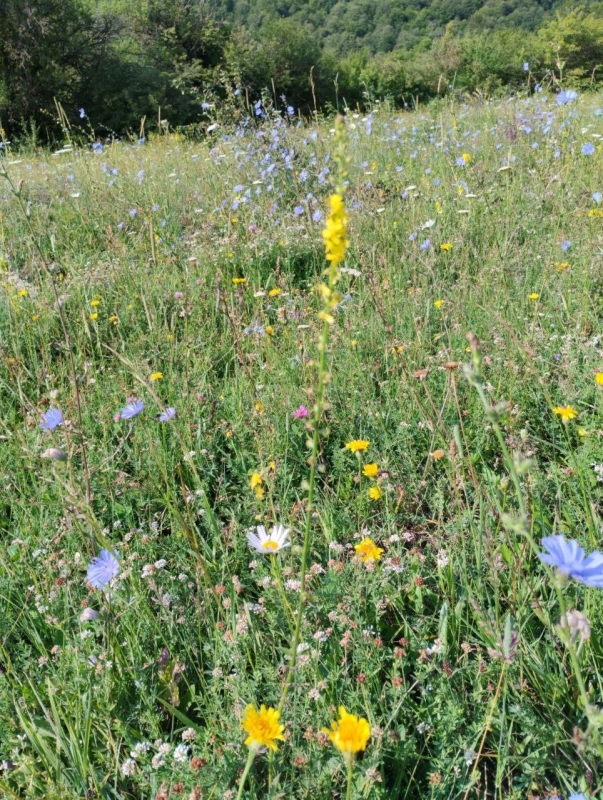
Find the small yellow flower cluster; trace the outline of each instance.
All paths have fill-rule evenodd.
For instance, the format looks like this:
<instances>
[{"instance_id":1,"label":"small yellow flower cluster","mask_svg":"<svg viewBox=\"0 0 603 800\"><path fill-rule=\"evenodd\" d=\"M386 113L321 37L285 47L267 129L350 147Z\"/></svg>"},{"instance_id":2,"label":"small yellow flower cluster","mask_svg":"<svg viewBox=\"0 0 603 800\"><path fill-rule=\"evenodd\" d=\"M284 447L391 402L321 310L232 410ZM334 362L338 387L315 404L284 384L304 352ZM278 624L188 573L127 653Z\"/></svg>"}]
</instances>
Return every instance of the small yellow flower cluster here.
<instances>
[{"instance_id":1,"label":"small yellow flower cluster","mask_svg":"<svg viewBox=\"0 0 603 800\"><path fill-rule=\"evenodd\" d=\"M251 476L249 482L250 488L255 494L258 500L263 500L265 492L262 486L263 481L262 477L259 472L254 472Z\"/></svg>"},{"instance_id":2,"label":"small yellow flower cluster","mask_svg":"<svg viewBox=\"0 0 603 800\"><path fill-rule=\"evenodd\" d=\"M340 194L335 193L330 196L330 213L327 219L323 235L327 260L335 267L344 261L346 252L349 245L349 240L347 236L347 228L348 218L345 211L345 206L343 198Z\"/></svg>"}]
</instances>

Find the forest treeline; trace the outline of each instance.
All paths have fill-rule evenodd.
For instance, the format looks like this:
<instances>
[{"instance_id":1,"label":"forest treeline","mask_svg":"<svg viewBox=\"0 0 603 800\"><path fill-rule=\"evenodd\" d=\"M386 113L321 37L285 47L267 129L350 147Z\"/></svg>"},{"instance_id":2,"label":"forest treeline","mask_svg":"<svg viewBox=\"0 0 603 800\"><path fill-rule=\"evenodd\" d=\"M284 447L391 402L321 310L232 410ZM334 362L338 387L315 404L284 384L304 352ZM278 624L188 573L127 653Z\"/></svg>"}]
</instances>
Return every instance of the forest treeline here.
<instances>
[{"instance_id":1,"label":"forest treeline","mask_svg":"<svg viewBox=\"0 0 603 800\"><path fill-rule=\"evenodd\" d=\"M364 107L380 98L399 106L411 106L452 91L488 94L525 87L569 85L584 88L600 82L603 68L603 2L585 0L578 5L552 0L261 0L77 0L0 0L0 124L7 135L49 138L59 133L57 103L65 112L65 123L84 126L98 134L139 130L143 118L147 125L191 126L201 131L214 123L231 121L259 100L296 113L347 107Z\"/></svg>"}]
</instances>

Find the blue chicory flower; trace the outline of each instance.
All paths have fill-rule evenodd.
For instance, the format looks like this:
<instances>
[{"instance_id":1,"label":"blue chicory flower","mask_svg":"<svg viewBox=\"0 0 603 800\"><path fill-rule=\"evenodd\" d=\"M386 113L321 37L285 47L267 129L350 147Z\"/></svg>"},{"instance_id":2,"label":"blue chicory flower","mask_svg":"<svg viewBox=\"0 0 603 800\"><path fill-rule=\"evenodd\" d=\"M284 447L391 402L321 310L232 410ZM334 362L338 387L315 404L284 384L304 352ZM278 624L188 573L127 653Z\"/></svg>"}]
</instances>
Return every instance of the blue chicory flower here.
<instances>
[{"instance_id":1,"label":"blue chicory flower","mask_svg":"<svg viewBox=\"0 0 603 800\"><path fill-rule=\"evenodd\" d=\"M431 242L430 239L427 239L419 245L419 250L424 251L428 250L431 246Z\"/></svg>"},{"instance_id":2,"label":"blue chicory flower","mask_svg":"<svg viewBox=\"0 0 603 800\"><path fill-rule=\"evenodd\" d=\"M114 578L119 574L120 568L117 558L117 553L112 553L104 548L97 557L92 558L87 570L87 581L94 589L102 589Z\"/></svg>"},{"instance_id":3,"label":"blue chicory flower","mask_svg":"<svg viewBox=\"0 0 603 800\"><path fill-rule=\"evenodd\" d=\"M121 410L120 415L121 419L130 419L136 416L142 412L144 408L144 402L141 400L137 400L128 404Z\"/></svg>"},{"instance_id":4,"label":"blue chicory flower","mask_svg":"<svg viewBox=\"0 0 603 800\"><path fill-rule=\"evenodd\" d=\"M40 423L40 427L43 431L48 432L52 431L63 423L63 415L60 409L56 408L51 408L42 415L42 422Z\"/></svg>"},{"instance_id":5,"label":"blue chicory flower","mask_svg":"<svg viewBox=\"0 0 603 800\"><path fill-rule=\"evenodd\" d=\"M541 561L559 570L563 575L570 576L579 582L594 588L603 588L603 553L595 551L586 556L583 548L574 540L569 541L562 535L542 538L542 544L549 552L540 554Z\"/></svg>"},{"instance_id":6,"label":"blue chicory flower","mask_svg":"<svg viewBox=\"0 0 603 800\"><path fill-rule=\"evenodd\" d=\"M568 104L577 99L578 95L577 91L571 90L563 90L557 94L556 101L557 105L560 106Z\"/></svg>"},{"instance_id":7,"label":"blue chicory flower","mask_svg":"<svg viewBox=\"0 0 603 800\"><path fill-rule=\"evenodd\" d=\"M166 422L172 420L176 415L176 411L174 407L167 407L165 411L160 414L159 419L160 422Z\"/></svg>"},{"instance_id":8,"label":"blue chicory flower","mask_svg":"<svg viewBox=\"0 0 603 800\"><path fill-rule=\"evenodd\" d=\"M592 156L595 152L595 147L593 143L590 142L586 142L582 147L582 154L588 156Z\"/></svg>"},{"instance_id":9,"label":"blue chicory flower","mask_svg":"<svg viewBox=\"0 0 603 800\"><path fill-rule=\"evenodd\" d=\"M571 245L571 241L570 240L566 240L561 244L561 248L563 252L565 252L570 249Z\"/></svg>"}]
</instances>

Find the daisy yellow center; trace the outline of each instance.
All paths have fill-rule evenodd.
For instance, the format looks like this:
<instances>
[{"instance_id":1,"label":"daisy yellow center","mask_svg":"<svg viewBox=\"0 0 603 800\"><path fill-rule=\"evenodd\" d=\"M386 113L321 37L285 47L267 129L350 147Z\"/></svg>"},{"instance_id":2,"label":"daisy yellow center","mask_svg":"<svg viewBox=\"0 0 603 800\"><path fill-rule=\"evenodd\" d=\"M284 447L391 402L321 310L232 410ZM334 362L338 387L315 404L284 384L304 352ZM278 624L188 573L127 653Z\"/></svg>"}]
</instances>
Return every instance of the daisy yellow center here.
<instances>
[{"instance_id":1,"label":"daisy yellow center","mask_svg":"<svg viewBox=\"0 0 603 800\"><path fill-rule=\"evenodd\" d=\"M278 548L278 543L272 540L268 540L263 543L262 544L262 548L266 549L267 550L277 550Z\"/></svg>"}]
</instances>

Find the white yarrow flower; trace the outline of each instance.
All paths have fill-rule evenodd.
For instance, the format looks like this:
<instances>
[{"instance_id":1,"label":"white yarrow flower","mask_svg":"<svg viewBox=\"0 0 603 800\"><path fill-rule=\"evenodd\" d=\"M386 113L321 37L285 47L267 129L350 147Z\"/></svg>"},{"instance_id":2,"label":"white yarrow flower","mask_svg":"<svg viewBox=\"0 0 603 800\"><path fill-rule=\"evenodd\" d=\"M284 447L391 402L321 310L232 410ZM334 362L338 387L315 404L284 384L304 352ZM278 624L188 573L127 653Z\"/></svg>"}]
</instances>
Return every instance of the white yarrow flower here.
<instances>
[{"instance_id":1,"label":"white yarrow flower","mask_svg":"<svg viewBox=\"0 0 603 800\"><path fill-rule=\"evenodd\" d=\"M247 538L250 546L255 549L258 553L266 554L275 553L291 544L288 540L290 529L279 524L273 527L268 535L264 526L260 525L256 527L257 535L253 531L247 532Z\"/></svg>"}]
</instances>

